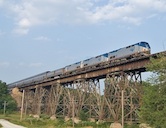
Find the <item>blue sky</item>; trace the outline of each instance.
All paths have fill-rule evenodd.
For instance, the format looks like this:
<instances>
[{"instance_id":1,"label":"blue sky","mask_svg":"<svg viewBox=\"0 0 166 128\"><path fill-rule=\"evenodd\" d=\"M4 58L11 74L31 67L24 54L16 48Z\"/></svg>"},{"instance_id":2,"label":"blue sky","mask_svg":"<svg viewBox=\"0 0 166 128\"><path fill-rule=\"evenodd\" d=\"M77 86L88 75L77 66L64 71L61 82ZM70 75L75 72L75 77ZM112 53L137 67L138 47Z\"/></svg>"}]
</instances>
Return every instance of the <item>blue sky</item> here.
<instances>
[{"instance_id":1,"label":"blue sky","mask_svg":"<svg viewBox=\"0 0 166 128\"><path fill-rule=\"evenodd\" d=\"M123 47L142 41L147 41L150 45L153 53L162 51L166 49L166 0L27 0L0 0L0 80L9 83L40 73L45 71L54 70L79 61Z\"/></svg>"}]
</instances>

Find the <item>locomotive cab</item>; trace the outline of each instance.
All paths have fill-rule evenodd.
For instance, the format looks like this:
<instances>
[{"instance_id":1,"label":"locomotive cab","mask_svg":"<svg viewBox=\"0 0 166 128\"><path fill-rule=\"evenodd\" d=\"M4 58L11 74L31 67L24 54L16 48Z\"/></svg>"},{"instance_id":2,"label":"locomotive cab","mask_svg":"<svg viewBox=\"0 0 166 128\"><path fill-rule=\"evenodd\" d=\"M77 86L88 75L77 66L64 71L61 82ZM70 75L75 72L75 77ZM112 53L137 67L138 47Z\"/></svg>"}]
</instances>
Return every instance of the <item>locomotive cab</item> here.
<instances>
[{"instance_id":1,"label":"locomotive cab","mask_svg":"<svg viewBox=\"0 0 166 128\"><path fill-rule=\"evenodd\" d=\"M141 51L147 54L150 54L151 53L150 49L151 51L150 45L146 42L140 42L139 45L140 47L141 45L142 49Z\"/></svg>"}]
</instances>

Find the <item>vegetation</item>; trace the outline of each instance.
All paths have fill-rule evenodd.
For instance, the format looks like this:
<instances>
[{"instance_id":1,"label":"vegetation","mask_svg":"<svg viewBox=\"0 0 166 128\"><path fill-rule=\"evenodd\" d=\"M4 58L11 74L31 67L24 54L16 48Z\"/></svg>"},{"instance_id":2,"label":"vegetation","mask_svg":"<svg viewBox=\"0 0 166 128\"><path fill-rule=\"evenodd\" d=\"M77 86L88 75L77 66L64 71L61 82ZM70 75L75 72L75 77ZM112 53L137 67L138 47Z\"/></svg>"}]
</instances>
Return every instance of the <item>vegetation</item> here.
<instances>
[{"instance_id":1,"label":"vegetation","mask_svg":"<svg viewBox=\"0 0 166 128\"><path fill-rule=\"evenodd\" d=\"M6 111L4 112L8 113L12 113L11 112L16 110L17 108L15 100L10 96L6 83L5 83L1 81L0 82L0 113L3 113L4 111L4 105L6 101Z\"/></svg>"},{"instance_id":2,"label":"vegetation","mask_svg":"<svg viewBox=\"0 0 166 128\"><path fill-rule=\"evenodd\" d=\"M165 119L166 111L166 57L162 56L158 56L158 59L151 59L151 64L150 64L147 66L148 70L153 72L153 74L145 84L144 90L143 103L142 107L141 108L141 120L145 122L156 128L165 128L166 126L166 117Z\"/></svg>"},{"instance_id":3,"label":"vegetation","mask_svg":"<svg viewBox=\"0 0 166 128\"><path fill-rule=\"evenodd\" d=\"M79 115L79 119L83 121L88 121L88 114L86 114L86 111L82 111L84 110L80 111Z\"/></svg>"},{"instance_id":4,"label":"vegetation","mask_svg":"<svg viewBox=\"0 0 166 128\"><path fill-rule=\"evenodd\" d=\"M66 122L65 122L63 118L59 118L55 120L50 120L49 118L45 119L47 118L43 118L37 119L32 117L28 117L24 118L21 122L20 119L20 114L18 113L12 113L14 114L10 114L5 116L4 115L0 115L0 119L1 118L5 119L13 123L24 126L28 128L72 128L73 126L72 120L70 120ZM99 124L95 122L83 121L82 121L78 124L74 124L74 127L77 128L92 128L90 127L95 128L109 128L111 124L111 122L107 122L99 123ZM136 125L126 125L125 128L139 128L138 125L134 124Z\"/></svg>"}]
</instances>

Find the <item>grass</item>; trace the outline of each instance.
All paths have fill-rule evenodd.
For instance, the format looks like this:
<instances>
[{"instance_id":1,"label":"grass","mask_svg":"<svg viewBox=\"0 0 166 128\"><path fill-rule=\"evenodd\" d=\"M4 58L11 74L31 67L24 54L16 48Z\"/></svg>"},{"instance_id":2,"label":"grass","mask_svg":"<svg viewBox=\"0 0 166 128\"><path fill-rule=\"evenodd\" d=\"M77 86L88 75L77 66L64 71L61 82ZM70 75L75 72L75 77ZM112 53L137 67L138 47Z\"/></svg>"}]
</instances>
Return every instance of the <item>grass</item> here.
<instances>
[{"instance_id":1,"label":"grass","mask_svg":"<svg viewBox=\"0 0 166 128\"><path fill-rule=\"evenodd\" d=\"M20 119L20 115L19 113L15 113L13 114L6 115L4 116L5 115L0 115L0 118L5 119L13 123L24 126L28 128L72 128L73 126L73 124L71 120L67 122L63 122L65 121L61 118L59 118L55 120L51 120L47 117L39 118L41 119L36 119L32 117L29 117L23 118L22 122ZM74 128L86 128L90 127L95 128L109 128L111 124L111 122L106 122L98 124L97 124L94 122L82 121L82 122L78 124L74 124ZM138 128L138 125L129 125L131 126L126 125L125 128Z\"/></svg>"}]
</instances>

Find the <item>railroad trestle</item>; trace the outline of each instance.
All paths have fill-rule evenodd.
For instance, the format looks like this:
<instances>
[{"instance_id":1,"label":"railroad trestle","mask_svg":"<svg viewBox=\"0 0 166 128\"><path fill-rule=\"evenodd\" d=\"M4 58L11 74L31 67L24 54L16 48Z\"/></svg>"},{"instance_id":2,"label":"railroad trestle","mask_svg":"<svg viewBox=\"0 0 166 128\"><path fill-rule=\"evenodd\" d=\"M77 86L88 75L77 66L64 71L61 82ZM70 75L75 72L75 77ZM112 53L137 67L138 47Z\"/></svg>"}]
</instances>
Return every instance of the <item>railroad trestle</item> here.
<instances>
[{"instance_id":1,"label":"railroad trestle","mask_svg":"<svg viewBox=\"0 0 166 128\"><path fill-rule=\"evenodd\" d=\"M123 115L125 121L138 121L138 113L141 102L142 86L141 71L133 71L129 72L119 72L111 73L107 74L105 78L103 84L100 79L78 79L70 83L63 84L55 83L47 86L37 85L32 88L25 88L24 91L24 102L23 113L28 114L38 115L45 114L50 116L63 117L67 117L69 118L80 117L82 113L87 119L93 118L99 120L120 121ZM101 86L104 86L104 91L101 90ZM122 91L124 96L122 98ZM121 109L124 108L124 110Z\"/></svg>"}]
</instances>

